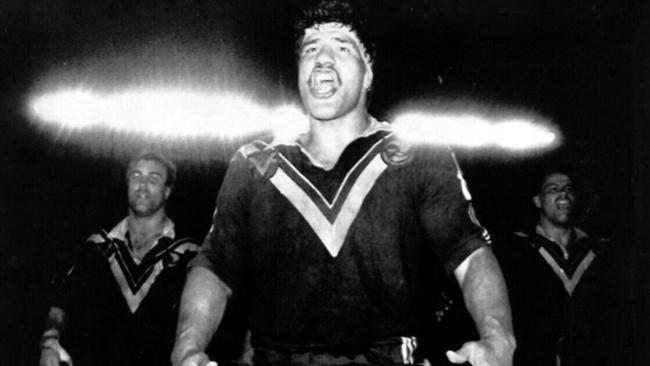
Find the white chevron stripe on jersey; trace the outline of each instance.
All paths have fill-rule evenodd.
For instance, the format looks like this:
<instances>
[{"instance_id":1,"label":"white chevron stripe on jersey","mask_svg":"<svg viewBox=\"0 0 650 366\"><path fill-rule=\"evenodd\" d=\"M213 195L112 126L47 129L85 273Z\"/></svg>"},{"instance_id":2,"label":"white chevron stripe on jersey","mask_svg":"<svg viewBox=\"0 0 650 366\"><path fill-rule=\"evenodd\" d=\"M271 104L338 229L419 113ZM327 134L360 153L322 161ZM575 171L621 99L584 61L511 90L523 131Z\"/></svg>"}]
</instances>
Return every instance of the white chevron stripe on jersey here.
<instances>
[{"instance_id":1,"label":"white chevron stripe on jersey","mask_svg":"<svg viewBox=\"0 0 650 366\"><path fill-rule=\"evenodd\" d=\"M163 267L162 261L158 261L153 267L152 271L148 276L146 280L135 293L133 293L128 283L127 276L131 277L130 274L125 274L118 262L120 260L117 253L109 257L110 267L112 272L118 284L131 312L135 313L143 299L145 298L159 273L162 271Z\"/></svg>"},{"instance_id":2,"label":"white chevron stripe on jersey","mask_svg":"<svg viewBox=\"0 0 650 366\"><path fill-rule=\"evenodd\" d=\"M571 295L585 272L595 257L594 253L591 249L583 259L571 278L569 279L565 272L548 251L544 247L540 247L539 252L545 260L552 268L556 274L562 281L567 292Z\"/></svg>"},{"instance_id":3,"label":"white chevron stripe on jersey","mask_svg":"<svg viewBox=\"0 0 650 366\"><path fill-rule=\"evenodd\" d=\"M306 220L319 238L332 257L336 258L342 246L349 229L357 215L365 198L387 166L378 153L368 164L354 182L348 182L344 180L343 185L352 184L350 191L344 196L337 195L332 204L326 204L330 208L334 206L337 200L344 200L340 210L333 223L329 222L327 218L306 192L283 171L284 168L280 167L270 180L275 187L287 198ZM312 187L316 189L304 176L298 175ZM319 191L319 197L323 197Z\"/></svg>"}]
</instances>

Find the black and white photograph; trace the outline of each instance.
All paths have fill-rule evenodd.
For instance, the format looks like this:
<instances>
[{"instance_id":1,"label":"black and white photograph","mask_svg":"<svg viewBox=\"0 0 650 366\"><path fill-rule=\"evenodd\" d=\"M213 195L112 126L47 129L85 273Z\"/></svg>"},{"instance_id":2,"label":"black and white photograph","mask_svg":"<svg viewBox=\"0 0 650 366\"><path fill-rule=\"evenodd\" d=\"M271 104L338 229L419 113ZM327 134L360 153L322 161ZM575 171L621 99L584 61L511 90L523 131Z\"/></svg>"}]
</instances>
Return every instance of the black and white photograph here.
<instances>
[{"instance_id":1,"label":"black and white photograph","mask_svg":"<svg viewBox=\"0 0 650 366\"><path fill-rule=\"evenodd\" d=\"M516 1L408 0L3 0L0 13L0 365L89 366L399 365L548 366L648 365L650 355L650 6L639 0Z\"/></svg>"}]
</instances>

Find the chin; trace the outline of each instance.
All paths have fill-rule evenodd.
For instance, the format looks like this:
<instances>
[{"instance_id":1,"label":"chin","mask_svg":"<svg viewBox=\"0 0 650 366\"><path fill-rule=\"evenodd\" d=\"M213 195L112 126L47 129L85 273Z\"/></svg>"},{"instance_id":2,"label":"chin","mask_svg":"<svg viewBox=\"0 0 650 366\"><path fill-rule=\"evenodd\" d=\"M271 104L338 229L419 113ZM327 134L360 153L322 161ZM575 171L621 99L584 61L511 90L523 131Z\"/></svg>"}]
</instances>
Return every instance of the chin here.
<instances>
[{"instance_id":1,"label":"chin","mask_svg":"<svg viewBox=\"0 0 650 366\"><path fill-rule=\"evenodd\" d=\"M148 215L153 211L151 207L147 206L141 206L135 205L131 207L131 211L137 216L144 216Z\"/></svg>"},{"instance_id":2,"label":"chin","mask_svg":"<svg viewBox=\"0 0 650 366\"><path fill-rule=\"evenodd\" d=\"M310 115L311 117L320 121L328 121L333 120L340 117L341 115L335 110L329 110L318 108L315 109L310 111Z\"/></svg>"},{"instance_id":3,"label":"chin","mask_svg":"<svg viewBox=\"0 0 650 366\"><path fill-rule=\"evenodd\" d=\"M143 210L141 211L134 211L135 216L140 218L149 217L153 215L153 211L149 210L145 211Z\"/></svg>"},{"instance_id":4,"label":"chin","mask_svg":"<svg viewBox=\"0 0 650 366\"><path fill-rule=\"evenodd\" d=\"M559 227L564 228L570 228L572 225L572 220L569 218L560 218L556 220L554 224Z\"/></svg>"}]
</instances>

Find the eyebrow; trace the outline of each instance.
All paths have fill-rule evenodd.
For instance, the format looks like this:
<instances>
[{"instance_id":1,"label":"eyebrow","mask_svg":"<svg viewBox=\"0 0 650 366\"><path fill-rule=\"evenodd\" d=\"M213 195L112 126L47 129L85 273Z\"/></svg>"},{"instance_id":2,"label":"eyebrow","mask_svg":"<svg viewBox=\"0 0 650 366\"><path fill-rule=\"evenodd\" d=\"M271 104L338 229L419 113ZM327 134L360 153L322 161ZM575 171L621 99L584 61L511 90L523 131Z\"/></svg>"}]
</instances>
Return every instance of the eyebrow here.
<instances>
[{"instance_id":1,"label":"eyebrow","mask_svg":"<svg viewBox=\"0 0 650 366\"><path fill-rule=\"evenodd\" d=\"M550 187L556 186L554 187L562 186L564 187L569 186L573 187L575 185L571 182L566 182L568 183L548 183L543 185L542 188L543 189Z\"/></svg>"},{"instance_id":2,"label":"eyebrow","mask_svg":"<svg viewBox=\"0 0 650 366\"><path fill-rule=\"evenodd\" d=\"M130 169L129 171L128 169L127 175L138 174L144 175L142 170L134 169ZM147 174L147 175L152 176L156 176L163 177L163 173L154 171Z\"/></svg>"},{"instance_id":3,"label":"eyebrow","mask_svg":"<svg viewBox=\"0 0 650 366\"><path fill-rule=\"evenodd\" d=\"M319 38L313 38L309 40L302 43L301 48L302 49L303 49L307 46L314 44L318 42Z\"/></svg>"},{"instance_id":4,"label":"eyebrow","mask_svg":"<svg viewBox=\"0 0 650 366\"><path fill-rule=\"evenodd\" d=\"M342 43L350 44L355 43L350 40L346 38L341 38L343 37L336 36L331 38L341 43Z\"/></svg>"},{"instance_id":5,"label":"eyebrow","mask_svg":"<svg viewBox=\"0 0 650 366\"><path fill-rule=\"evenodd\" d=\"M301 49L306 48L304 47L320 42L318 41L322 41L324 37L319 37L317 36L303 42L301 46ZM328 37L328 38L338 42L340 43L349 44L355 44L355 42L347 38L340 36L336 35L338 36Z\"/></svg>"}]
</instances>

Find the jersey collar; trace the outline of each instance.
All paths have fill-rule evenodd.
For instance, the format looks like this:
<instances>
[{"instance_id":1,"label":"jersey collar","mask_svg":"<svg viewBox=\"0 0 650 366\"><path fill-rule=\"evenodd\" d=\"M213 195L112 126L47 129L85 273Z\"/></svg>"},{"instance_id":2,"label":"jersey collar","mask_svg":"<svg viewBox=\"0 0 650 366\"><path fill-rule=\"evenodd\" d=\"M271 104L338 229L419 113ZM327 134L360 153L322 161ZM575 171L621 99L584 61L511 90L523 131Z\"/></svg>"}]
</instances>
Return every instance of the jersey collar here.
<instances>
[{"instance_id":1,"label":"jersey collar","mask_svg":"<svg viewBox=\"0 0 650 366\"><path fill-rule=\"evenodd\" d=\"M108 237L112 239L117 239L122 241L126 241L126 234L128 231L128 217L126 217L121 221L108 233ZM165 218L163 225L163 229L161 237L168 237L172 239L175 237L175 233L174 224L169 218Z\"/></svg>"}]
</instances>

